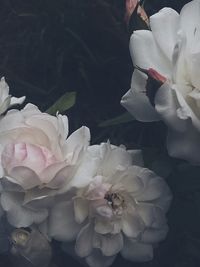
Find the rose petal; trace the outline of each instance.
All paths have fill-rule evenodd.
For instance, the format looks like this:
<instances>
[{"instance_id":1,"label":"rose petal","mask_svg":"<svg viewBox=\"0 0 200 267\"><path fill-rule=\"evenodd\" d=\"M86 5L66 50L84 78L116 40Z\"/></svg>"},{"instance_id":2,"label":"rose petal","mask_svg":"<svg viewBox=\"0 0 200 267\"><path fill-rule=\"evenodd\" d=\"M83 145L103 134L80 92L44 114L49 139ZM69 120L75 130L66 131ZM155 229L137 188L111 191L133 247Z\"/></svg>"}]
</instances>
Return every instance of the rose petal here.
<instances>
[{"instance_id":1,"label":"rose petal","mask_svg":"<svg viewBox=\"0 0 200 267\"><path fill-rule=\"evenodd\" d=\"M163 76L166 77L171 77L172 72L171 67L172 67L170 61L167 59L159 48L157 44L151 31L145 30L136 30L132 35L130 41L130 51L132 58L133 61L135 65L145 69L153 68ZM150 53L148 52L151 51Z\"/></svg>"},{"instance_id":2,"label":"rose petal","mask_svg":"<svg viewBox=\"0 0 200 267\"><path fill-rule=\"evenodd\" d=\"M121 233L117 234L105 234L107 235L96 234L94 235L93 244L94 248L99 248L104 256L113 256L120 252L123 247L123 238Z\"/></svg>"},{"instance_id":3,"label":"rose petal","mask_svg":"<svg viewBox=\"0 0 200 267\"><path fill-rule=\"evenodd\" d=\"M88 128L84 126L83 126L71 134L68 138L66 142L65 147L63 147L63 150L66 156L66 159L72 164L77 161L77 160L82 149L84 149L89 145L90 137L90 132Z\"/></svg>"},{"instance_id":4,"label":"rose petal","mask_svg":"<svg viewBox=\"0 0 200 267\"><path fill-rule=\"evenodd\" d=\"M164 226L160 229L147 229L142 233L141 237L141 241L145 243L154 244L152 243L157 243L165 239L168 231L168 226L166 225Z\"/></svg>"},{"instance_id":5,"label":"rose petal","mask_svg":"<svg viewBox=\"0 0 200 267\"><path fill-rule=\"evenodd\" d=\"M153 259L153 250L152 245L136 242L129 239L126 239L124 242L124 246L121 252L121 255L126 259L135 262L144 262L149 261Z\"/></svg>"},{"instance_id":6,"label":"rose petal","mask_svg":"<svg viewBox=\"0 0 200 267\"><path fill-rule=\"evenodd\" d=\"M163 8L157 13L150 17L150 26L154 37L159 47L162 51L167 57L170 62L172 62L172 57L175 45L176 45L177 38L177 34L179 23L179 14L174 10L170 8Z\"/></svg>"},{"instance_id":7,"label":"rose petal","mask_svg":"<svg viewBox=\"0 0 200 267\"><path fill-rule=\"evenodd\" d=\"M81 228L81 225L77 224L74 219L73 203L70 201L66 201L54 205L51 211L50 210L49 223L49 235L55 239L59 241L64 241L62 242L75 240L76 237Z\"/></svg>"},{"instance_id":8,"label":"rose petal","mask_svg":"<svg viewBox=\"0 0 200 267\"><path fill-rule=\"evenodd\" d=\"M143 222L137 214L135 214L125 213L122 219L122 229L124 233L127 237L134 238L136 238L144 229L144 224Z\"/></svg>"},{"instance_id":9,"label":"rose petal","mask_svg":"<svg viewBox=\"0 0 200 267\"><path fill-rule=\"evenodd\" d=\"M76 240L75 250L77 255L80 257L87 257L92 252L93 246L93 238L94 234L93 225L94 224L90 223L88 224L82 228L77 237Z\"/></svg>"},{"instance_id":10,"label":"rose petal","mask_svg":"<svg viewBox=\"0 0 200 267\"><path fill-rule=\"evenodd\" d=\"M21 227L27 227L34 223L38 224L45 220L48 215L48 211L45 209L38 209L36 210L27 208L27 207L22 205L23 199L23 194L19 193L11 193L3 192L1 195L1 203L4 210L6 211L8 222L12 225L18 228Z\"/></svg>"},{"instance_id":11,"label":"rose petal","mask_svg":"<svg viewBox=\"0 0 200 267\"><path fill-rule=\"evenodd\" d=\"M101 251L96 249L87 257L86 256L86 260L87 264L91 267L107 267L111 266L114 261L116 256L107 257L107 256L102 255Z\"/></svg>"},{"instance_id":12,"label":"rose petal","mask_svg":"<svg viewBox=\"0 0 200 267\"><path fill-rule=\"evenodd\" d=\"M148 122L152 121L156 121L160 120L160 118L158 114L154 108L151 104L146 94L146 86L147 76L137 70L134 70L131 83L131 88L122 98L121 103L137 120L142 121Z\"/></svg>"},{"instance_id":13,"label":"rose petal","mask_svg":"<svg viewBox=\"0 0 200 267\"><path fill-rule=\"evenodd\" d=\"M87 217L89 212L89 205L88 201L82 198L75 198L74 201L74 209L75 221L80 224L81 222L82 224Z\"/></svg>"},{"instance_id":14,"label":"rose petal","mask_svg":"<svg viewBox=\"0 0 200 267\"><path fill-rule=\"evenodd\" d=\"M19 184L24 190L27 190L32 188L41 184L41 182L39 178L35 172L27 167L19 166L20 167L15 167L11 170L9 174L15 181L15 183Z\"/></svg>"}]
</instances>

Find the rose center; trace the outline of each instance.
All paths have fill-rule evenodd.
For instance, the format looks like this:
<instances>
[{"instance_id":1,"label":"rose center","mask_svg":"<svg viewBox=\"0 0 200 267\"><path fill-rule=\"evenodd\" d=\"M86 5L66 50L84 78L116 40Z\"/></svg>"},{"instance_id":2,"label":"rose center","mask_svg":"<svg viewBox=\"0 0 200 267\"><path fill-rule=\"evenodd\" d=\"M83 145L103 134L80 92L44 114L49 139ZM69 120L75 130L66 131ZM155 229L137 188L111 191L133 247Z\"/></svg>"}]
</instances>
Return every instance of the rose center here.
<instances>
[{"instance_id":1,"label":"rose center","mask_svg":"<svg viewBox=\"0 0 200 267\"><path fill-rule=\"evenodd\" d=\"M124 198L121 194L113 192L107 192L104 197L104 199L106 199L109 206L111 206L114 211L120 210L125 208L125 202Z\"/></svg>"}]
</instances>

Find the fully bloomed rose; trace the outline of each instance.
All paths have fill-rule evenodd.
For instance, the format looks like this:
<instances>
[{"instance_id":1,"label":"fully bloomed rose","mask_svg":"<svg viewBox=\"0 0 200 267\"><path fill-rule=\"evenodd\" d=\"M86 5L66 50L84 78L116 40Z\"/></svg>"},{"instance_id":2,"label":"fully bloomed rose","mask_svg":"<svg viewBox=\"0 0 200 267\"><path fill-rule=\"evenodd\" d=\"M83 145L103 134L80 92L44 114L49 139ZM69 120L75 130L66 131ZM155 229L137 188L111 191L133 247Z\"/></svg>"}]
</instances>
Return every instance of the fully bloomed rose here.
<instances>
[{"instance_id":1,"label":"fully bloomed rose","mask_svg":"<svg viewBox=\"0 0 200 267\"><path fill-rule=\"evenodd\" d=\"M93 174L87 178L87 185L80 184L76 183L77 191L73 198L69 200L63 196L53 207L49 219L49 235L57 240L64 241L75 241L75 251L78 256L84 258L90 267L103 267L110 266L119 252L125 258L132 261L147 261L153 259L153 246L165 238L168 228L165 214L168 209L171 199L171 193L165 181L150 170L136 165L142 165L142 159L140 151L127 151L122 147L118 147L103 143L105 144L88 147L87 164L83 163L81 168L93 168ZM67 242L66 249L68 250Z\"/></svg>"},{"instance_id":2,"label":"fully bloomed rose","mask_svg":"<svg viewBox=\"0 0 200 267\"><path fill-rule=\"evenodd\" d=\"M160 89L154 87L153 100L149 98L150 93L147 84L147 75L136 68L132 76L131 88L122 99L122 105L137 119L141 121L150 121L163 120L169 128L167 144L169 153L172 156L185 159L195 164L200 164L200 158L199 154L200 148L200 19L200 0L194 0L184 6L180 14L170 8L164 8L154 15L150 17L150 26L151 30L141 30L135 31L131 37L130 44L130 50L134 65L144 69L149 73L153 71L157 78L161 77Z\"/></svg>"},{"instance_id":3,"label":"fully bloomed rose","mask_svg":"<svg viewBox=\"0 0 200 267\"><path fill-rule=\"evenodd\" d=\"M0 84L0 116L3 113L10 107L17 104L22 104L24 102L25 98L26 97L15 98L17 97L11 97L11 95L9 95L9 89L8 85L3 77L2 79L1 77Z\"/></svg>"},{"instance_id":4,"label":"fully bloomed rose","mask_svg":"<svg viewBox=\"0 0 200 267\"><path fill-rule=\"evenodd\" d=\"M0 125L0 158L1 162L0 167L1 197L1 205L6 213L9 223L16 227L25 227L35 223L41 223L48 216L49 198L60 192L66 191L69 183L74 174L75 174L85 149L88 146L90 135L88 128L83 127L74 132L67 138L68 134L68 120L66 116L58 115L56 117L40 112L38 108L32 104L28 104L22 111L10 110L2 119Z\"/></svg>"}]
</instances>

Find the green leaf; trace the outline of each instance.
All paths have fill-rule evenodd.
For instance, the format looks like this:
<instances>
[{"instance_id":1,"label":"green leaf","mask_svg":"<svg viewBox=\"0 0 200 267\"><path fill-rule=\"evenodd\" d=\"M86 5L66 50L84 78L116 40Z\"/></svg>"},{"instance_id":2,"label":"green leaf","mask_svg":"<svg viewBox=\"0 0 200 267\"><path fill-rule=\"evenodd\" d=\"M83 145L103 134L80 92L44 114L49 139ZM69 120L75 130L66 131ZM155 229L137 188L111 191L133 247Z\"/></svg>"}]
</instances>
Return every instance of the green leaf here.
<instances>
[{"instance_id":1,"label":"green leaf","mask_svg":"<svg viewBox=\"0 0 200 267\"><path fill-rule=\"evenodd\" d=\"M123 114L114 118L101 122L98 126L101 127L105 127L109 126L118 125L123 123L127 123L135 120L135 118L127 112Z\"/></svg>"},{"instance_id":2,"label":"green leaf","mask_svg":"<svg viewBox=\"0 0 200 267\"><path fill-rule=\"evenodd\" d=\"M76 99L76 92L67 92L62 96L50 107L46 110L46 112L52 115L55 115L57 112L58 111L61 113L67 110L72 107L75 103Z\"/></svg>"}]
</instances>

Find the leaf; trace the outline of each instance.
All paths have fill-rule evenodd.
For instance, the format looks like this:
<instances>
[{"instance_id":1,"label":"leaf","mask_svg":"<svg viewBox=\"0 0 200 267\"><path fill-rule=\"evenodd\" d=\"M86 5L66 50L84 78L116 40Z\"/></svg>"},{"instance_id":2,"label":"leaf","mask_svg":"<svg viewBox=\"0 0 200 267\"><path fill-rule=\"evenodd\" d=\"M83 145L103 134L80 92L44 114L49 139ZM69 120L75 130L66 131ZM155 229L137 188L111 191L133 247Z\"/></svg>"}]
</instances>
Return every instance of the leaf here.
<instances>
[{"instance_id":1,"label":"leaf","mask_svg":"<svg viewBox=\"0 0 200 267\"><path fill-rule=\"evenodd\" d=\"M136 119L135 118L127 112L125 113L124 113L121 115L111 119L101 122L98 126L101 127L105 127L109 126L118 125L123 123L127 123L132 121Z\"/></svg>"},{"instance_id":2,"label":"leaf","mask_svg":"<svg viewBox=\"0 0 200 267\"><path fill-rule=\"evenodd\" d=\"M75 103L76 99L76 92L67 92L62 96L50 107L46 110L46 112L52 115L55 115L58 110L60 114L61 113L67 110L72 107Z\"/></svg>"}]
</instances>

